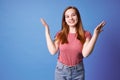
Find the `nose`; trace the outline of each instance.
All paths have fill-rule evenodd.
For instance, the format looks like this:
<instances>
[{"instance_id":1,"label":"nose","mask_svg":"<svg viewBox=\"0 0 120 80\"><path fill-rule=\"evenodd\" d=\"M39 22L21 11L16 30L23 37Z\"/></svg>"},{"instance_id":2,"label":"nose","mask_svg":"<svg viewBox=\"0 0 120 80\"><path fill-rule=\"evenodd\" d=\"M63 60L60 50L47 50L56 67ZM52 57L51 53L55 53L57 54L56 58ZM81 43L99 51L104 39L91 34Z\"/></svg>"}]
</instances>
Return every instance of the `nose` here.
<instances>
[{"instance_id":1,"label":"nose","mask_svg":"<svg viewBox=\"0 0 120 80\"><path fill-rule=\"evenodd\" d=\"M71 15L69 18L69 19L73 19Z\"/></svg>"}]
</instances>

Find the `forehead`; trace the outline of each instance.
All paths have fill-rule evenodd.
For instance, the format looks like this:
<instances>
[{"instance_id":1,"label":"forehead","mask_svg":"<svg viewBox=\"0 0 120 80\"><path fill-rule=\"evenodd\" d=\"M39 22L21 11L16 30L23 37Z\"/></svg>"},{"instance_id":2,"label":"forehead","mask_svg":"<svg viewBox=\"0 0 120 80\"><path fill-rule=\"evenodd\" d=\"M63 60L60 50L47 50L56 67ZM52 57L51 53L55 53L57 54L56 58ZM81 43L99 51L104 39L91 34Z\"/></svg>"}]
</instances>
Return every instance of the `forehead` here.
<instances>
[{"instance_id":1,"label":"forehead","mask_svg":"<svg viewBox=\"0 0 120 80\"><path fill-rule=\"evenodd\" d=\"M75 9L71 9L73 8L66 10L65 15L70 15L68 14L76 13Z\"/></svg>"}]
</instances>

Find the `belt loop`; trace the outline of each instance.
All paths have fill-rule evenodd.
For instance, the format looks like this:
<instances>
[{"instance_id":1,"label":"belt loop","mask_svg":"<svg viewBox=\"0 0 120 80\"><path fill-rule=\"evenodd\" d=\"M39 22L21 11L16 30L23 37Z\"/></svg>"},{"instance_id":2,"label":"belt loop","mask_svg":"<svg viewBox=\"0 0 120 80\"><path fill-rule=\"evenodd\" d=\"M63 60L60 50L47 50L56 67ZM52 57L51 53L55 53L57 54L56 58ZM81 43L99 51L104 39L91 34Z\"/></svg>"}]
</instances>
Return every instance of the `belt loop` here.
<instances>
[{"instance_id":1,"label":"belt loop","mask_svg":"<svg viewBox=\"0 0 120 80\"><path fill-rule=\"evenodd\" d=\"M62 63L62 71L64 69L64 65Z\"/></svg>"},{"instance_id":2,"label":"belt loop","mask_svg":"<svg viewBox=\"0 0 120 80\"><path fill-rule=\"evenodd\" d=\"M75 66L76 67L76 71L80 66L80 63Z\"/></svg>"},{"instance_id":3,"label":"belt loop","mask_svg":"<svg viewBox=\"0 0 120 80\"><path fill-rule=\"evenodd\" d=\"M75 70L77 70L78 66L77 64L75 67Z\"/></svg>"}]
</instances>

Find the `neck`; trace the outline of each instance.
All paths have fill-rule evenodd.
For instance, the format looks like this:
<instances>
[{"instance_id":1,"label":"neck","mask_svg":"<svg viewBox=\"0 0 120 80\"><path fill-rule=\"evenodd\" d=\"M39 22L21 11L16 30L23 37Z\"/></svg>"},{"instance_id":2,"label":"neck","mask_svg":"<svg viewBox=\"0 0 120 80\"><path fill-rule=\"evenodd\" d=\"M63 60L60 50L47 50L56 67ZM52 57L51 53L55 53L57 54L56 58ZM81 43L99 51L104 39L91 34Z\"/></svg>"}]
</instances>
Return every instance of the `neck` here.
<instances>
[{"instance_id":1,"label":"neck","mask_svg":"<svg viewBox=\"0 0 120 80\"><path fill-rule=\"evenodd\" d=\"M69 33L76 33L76 28L74 27L69 27Z\"/></svg>"}]
</instances>

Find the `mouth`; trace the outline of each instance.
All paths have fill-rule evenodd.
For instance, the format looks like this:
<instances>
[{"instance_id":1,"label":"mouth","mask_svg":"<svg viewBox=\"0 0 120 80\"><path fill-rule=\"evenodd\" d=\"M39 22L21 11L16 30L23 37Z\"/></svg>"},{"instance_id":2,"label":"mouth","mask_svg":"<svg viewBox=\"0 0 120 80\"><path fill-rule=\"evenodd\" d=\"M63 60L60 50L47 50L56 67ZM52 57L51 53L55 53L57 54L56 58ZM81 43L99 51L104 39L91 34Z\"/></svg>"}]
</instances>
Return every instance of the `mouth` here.
<instances>
[{"instance_id":1,"label":"mouth","mask_svg":"<svg viewBox=\"0 0 120 80\"><path fill-rule=\"evenodd\" d=\"M73 20L69 20L71 21L67 21L71 24L75 23L75 21Z\"/></svg>"}]
</instances>

